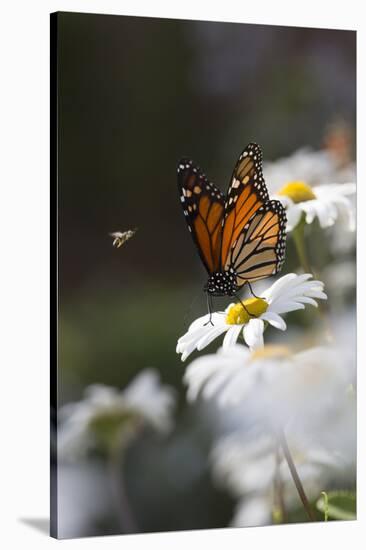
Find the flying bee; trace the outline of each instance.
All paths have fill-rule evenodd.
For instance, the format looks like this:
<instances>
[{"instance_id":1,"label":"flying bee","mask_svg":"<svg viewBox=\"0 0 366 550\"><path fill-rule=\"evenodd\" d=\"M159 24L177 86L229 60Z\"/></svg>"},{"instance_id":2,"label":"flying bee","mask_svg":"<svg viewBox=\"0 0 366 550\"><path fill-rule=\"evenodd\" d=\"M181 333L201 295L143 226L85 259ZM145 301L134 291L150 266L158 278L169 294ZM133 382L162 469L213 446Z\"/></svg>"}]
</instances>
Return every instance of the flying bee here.
<instances>
[{"instance_id":1,"label":"flying bee","mask_svg":"<svg viewBox=\"0 0 366 550\"><path fill-rule=\"evenodd\" d=\"M124 231L125 232L120 232L120 231L109 233L110 236L113 237L113 245L115 248L119 248L132 237L133 237L137 230L137 227L136 229Z\"/></svg>"}]
</instances>

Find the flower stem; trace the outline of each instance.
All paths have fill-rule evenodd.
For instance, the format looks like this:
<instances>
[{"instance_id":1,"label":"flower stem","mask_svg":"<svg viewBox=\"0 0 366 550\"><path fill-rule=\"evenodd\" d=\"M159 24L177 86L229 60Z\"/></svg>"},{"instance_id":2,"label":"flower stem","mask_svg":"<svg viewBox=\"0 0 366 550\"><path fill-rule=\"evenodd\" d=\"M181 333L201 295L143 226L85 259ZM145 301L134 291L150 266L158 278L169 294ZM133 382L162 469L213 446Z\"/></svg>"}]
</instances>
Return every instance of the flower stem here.
<instances>
[{"instance_id":1,"label":"flower stem","mask_svg":"<svg viewBox=\"0 0 366 550\"><path fill-rule=\"evenodd\" d=\"M123 472L123 460L124 444L119 443L111 448L109 453L108 468L111 490L114 500L120 526L124 534L130 534L139 532L129 501L127 494Z\"/></svg>"},{"instance_id":2,"label":"flower stem","mask_svg":"<svg viewBox=\"0 0 366 550\"><path fill-rule=\"evenodd\" d=\"M305 492L301 481L296 468L283 430L279 430L278 433L279 443L282 448L283 452L289 468L293 480L305 510L308 516L310 521L316 521L315 516Z\"/></svg>"},{"instance_id":3,"label":"flower stem","mask_svg":"<svg viewBox=\"0 0 366 550\"><path fill-rule=\"evenodd\" d=\"M275 452L276 462L276 471L274 481L274 505L273 514L274 522L278 524L281 523L286 523L287 519L287 515L285 505L283 491L283 483L281 477L280 466L282 457L280 451L280 445L277 443Z\"/></svg>"},{"instance_id":4,"label":"flower stem","mask_svg":"<svg viewBox=\"0 0 366 550\"><path fill-rule=\"evenodd\" d=\"M305 238L305 214L303 214L298 224L295 228L292 233L300 264L302 267L305 273L310 273L315 280L316 276L315 271L311 268L306 249ZM326 314L327 310L326 304L319 300L318 304L317 311L319 315L323 322L326 336L326 339L330 342L333 340L332 333Z\"/></svg>"},{"instance_id":5,"label":"flower stem","mask_svg":"<svg viewBox=\"0 0 366 550\"><path fill-rule=\"evenodd\" d=\"M304 233L305 227L305 219L304 215L303 215L297 226L294 229L292 233L296 249L298 255L299 261L305 273L309 273L315 276L310 266L307 254L305 242L305 237Z\"/></svg>"}]
</instances>

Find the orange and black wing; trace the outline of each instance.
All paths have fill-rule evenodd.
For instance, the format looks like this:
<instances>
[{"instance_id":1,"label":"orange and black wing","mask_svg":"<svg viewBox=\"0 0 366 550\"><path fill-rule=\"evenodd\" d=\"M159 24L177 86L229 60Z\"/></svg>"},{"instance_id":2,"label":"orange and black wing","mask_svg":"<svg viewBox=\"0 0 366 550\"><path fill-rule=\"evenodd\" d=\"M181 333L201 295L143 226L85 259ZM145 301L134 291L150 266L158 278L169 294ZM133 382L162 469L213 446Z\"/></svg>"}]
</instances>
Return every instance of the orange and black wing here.
<instances>
[{"instance_id":1,"label":"orange and black wing","mask_svg":"<svg viewBox=\"0 0 366 550\"><path fill-rule=\"evenodd\" d=\"M281 269L285 258L286 234L286 216L285 211L281 203L275 199L267 202L256 211L252 216L233 245L229 252L227 261L229 270L232 269L236 274L236 283L239 288L247 282L251 283L275 274Z\"/></svg>"},{"instance_id":2,"label":"orange and black wing","mask_svg":"<svg viewBox=\"0 0 366 550\"><path fill-rule=\"evenodd\" d=\"M230 185L227 194L225 205L225 211L223 224L221 250L221 268L226 272L231 263L230 252L249 221L252 217L269 199L268 192L264 182L262 171L262 153L260 147L254 143L249 143L240 156L234 169Z\"/></svg>"},{"instance_id":3,"label":"orange and black wing","mask_svg":"<svg viewBox=\"0 0 366 550\"><path fill-rule=\"evenodd\" d=\"M219 269L220 261L221 237L224 208L224 197L220 190L212 183L206 177L199 167L194 165L192 161L187 159L181 159L178 165L177 171L178 181L178 188L181 202L189 230L198 249L201 258L208 272L211 273Z\"/></svg>"}]
</instances>

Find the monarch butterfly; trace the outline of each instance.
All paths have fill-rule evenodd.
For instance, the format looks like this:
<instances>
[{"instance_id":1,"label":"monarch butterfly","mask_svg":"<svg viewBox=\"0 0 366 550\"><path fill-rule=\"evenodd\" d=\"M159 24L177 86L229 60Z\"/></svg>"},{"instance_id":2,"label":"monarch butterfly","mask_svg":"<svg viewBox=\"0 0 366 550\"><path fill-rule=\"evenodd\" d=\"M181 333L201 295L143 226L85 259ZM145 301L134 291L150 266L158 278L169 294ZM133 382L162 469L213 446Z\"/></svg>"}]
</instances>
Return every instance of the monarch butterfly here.
<instances>
[{"instance_id":1,"label":"monarch butterfly","mask_svg":"<svg viewBox=\"0 0 366 550\"><path fill-rule=\"evenodd\" d=\"M262 151L256 143L250 143L243 151L235 166L226 196L219 190L191 160L184 158L178 163L177 174L180 198L186 220L202 261L209 275L204 290L207 294L208 307L211 314L212 296L234 296L246 284L251 288L251 283L275 274L281 270L285 256L285 236L286 216L284 208L279 201L270 199L262 174Z\"/></svg>"}]
</instances>

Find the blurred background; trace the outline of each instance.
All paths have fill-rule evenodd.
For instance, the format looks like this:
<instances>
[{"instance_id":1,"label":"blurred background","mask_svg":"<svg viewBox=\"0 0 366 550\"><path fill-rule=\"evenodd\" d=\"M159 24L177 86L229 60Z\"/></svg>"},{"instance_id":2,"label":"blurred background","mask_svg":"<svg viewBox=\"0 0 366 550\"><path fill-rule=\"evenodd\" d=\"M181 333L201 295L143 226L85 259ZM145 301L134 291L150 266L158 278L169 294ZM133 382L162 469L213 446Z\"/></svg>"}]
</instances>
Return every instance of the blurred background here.
<instances>
[{"instance_id":1,"label":"blurred background","mask_svg":"<svg viewBox=\"0 0 366 550\"><path fill-rule=\"evenodd\" d=\"M264 161L274 161L306 146L315 150L336 149L341 141L342 164L354 163L355 137L356 33L347 31L65 13L58 14L59 135L58 180L59 249L59 351L58 392L59 406L80 400L89 384L105 384L122 390L144 369L152 367L160 373L162 383L174 387L177 401L174 429L165 438L148 432L133 441L123 459L126 489L140 532L218 527L229 525L235 503L233 497L212 482L207 455L217 419L214 411L186 405L182 376L185 368L175 350L176 342L195 318L207 312L204 293L205 274L186 227L176 186L176 165L182 156L192 157L221 189L226 190L235 161L246 144L254 140L263 147ZM123 531L107 487L102 457L97 456L70 464L59 460L59 536L64 537L119 533ZM323 276L336 255L343 254L344 264L354 265L354 243L342 250L331 250L314 223L311 251ZM342 311L355 300L354 282L343 291L336 283L334 307ZM138 228L135 236L119 249L114 248L109 232ZM299 268L290 245L283 273ZM293 315L293 323L307 323L307 316Z\"/></svg>"}]
</instances>

